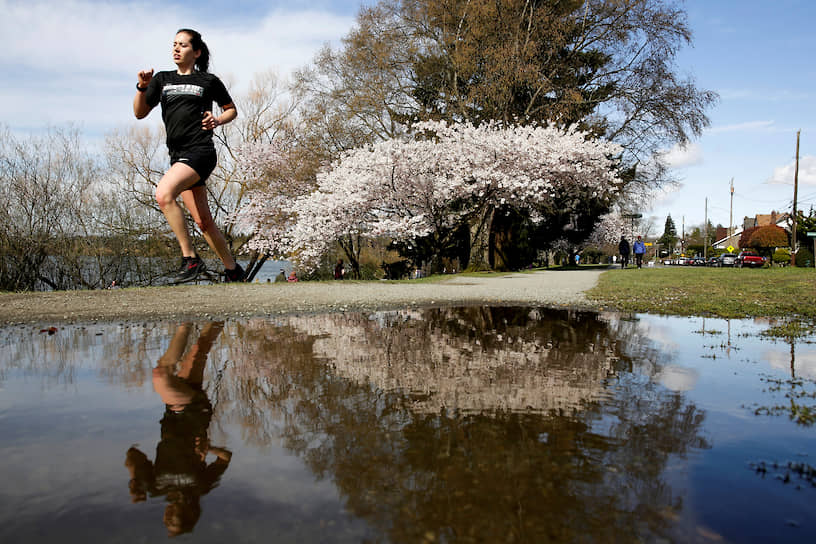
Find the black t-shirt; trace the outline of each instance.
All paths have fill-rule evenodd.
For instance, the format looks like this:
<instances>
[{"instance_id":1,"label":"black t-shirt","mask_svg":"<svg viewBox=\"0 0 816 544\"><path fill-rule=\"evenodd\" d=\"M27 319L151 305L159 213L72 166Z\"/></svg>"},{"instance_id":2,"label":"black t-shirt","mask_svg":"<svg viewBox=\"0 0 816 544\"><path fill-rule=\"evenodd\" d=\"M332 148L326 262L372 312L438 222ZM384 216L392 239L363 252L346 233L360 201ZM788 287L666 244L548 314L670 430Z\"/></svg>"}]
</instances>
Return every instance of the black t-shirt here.
<instances>
[{"instance_id":1,"label":"black t-shirt","mask_svg":"<svg viewBox=\"0 0 816 544\"><path fill-rule=\"evenodd\" d=\"M162 71L155 74L149 83L146 93L147 104L152 108L161 103L163 120L166 128L168 148L172 151L201 147L212 147L212 131L202 129L201 125L204 113L212 110L213 101L222 107L233 102L224 85L217 76L209 73L197 72L187 75L181 75L174 71Z\"/></svg>"}]
</instances>

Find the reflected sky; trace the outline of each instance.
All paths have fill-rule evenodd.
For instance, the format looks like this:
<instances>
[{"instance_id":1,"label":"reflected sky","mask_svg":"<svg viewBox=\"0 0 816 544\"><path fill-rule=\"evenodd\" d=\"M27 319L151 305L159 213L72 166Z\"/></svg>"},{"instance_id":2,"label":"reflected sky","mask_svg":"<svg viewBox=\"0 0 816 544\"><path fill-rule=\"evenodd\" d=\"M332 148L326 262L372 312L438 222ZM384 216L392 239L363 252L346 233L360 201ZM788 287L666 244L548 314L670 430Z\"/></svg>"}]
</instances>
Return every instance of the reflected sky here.
<instances>
[{"instance_id":1,"label":"reflected sky","mask_svg":"<svg viewBox=\"0 0 816 544\"><path fill-rule=\"evenodd\" d=\"M809 414L816 410L816 345L767 340L757 335L768 323L526 308L469 307L365 313L342 313L221 322L99 324L43 330L20 327L0 328L0 542L141 542L184 534L202 542L240 541L321 542L612 542L635 541L702 542L799 542L816 540L816 429Z\"/></svg>"}]
</instances>

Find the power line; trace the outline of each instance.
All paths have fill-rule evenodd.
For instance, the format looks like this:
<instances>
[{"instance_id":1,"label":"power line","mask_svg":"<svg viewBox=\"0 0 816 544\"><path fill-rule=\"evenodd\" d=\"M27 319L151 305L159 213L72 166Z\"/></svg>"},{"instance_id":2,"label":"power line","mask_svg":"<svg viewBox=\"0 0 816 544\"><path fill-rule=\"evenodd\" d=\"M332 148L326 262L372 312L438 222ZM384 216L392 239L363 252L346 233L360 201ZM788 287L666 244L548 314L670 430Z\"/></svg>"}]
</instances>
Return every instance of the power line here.
<instances>
[{"instance_id":1,"label":"power line","mask_svg":"<svg viewBox=\"0 0 816 544\"><path fill-rule=\"evenodd\" d=\"M791 202L791 199L776 200L776 201L765 198L759 199L751 199L743 196L739 194L735 194L736 197L742 200L749 202L764 203L766 204L776 202Z\"/></svg>"}]
</instances>

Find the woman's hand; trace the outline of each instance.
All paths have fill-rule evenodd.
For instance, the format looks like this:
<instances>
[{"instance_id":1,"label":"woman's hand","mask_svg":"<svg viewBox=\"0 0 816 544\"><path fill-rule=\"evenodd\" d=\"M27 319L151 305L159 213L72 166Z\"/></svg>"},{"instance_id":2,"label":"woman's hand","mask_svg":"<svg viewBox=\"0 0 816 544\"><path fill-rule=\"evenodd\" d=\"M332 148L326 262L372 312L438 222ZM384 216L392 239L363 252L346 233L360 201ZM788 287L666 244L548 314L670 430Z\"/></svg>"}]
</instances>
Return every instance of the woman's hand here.
<instances>
[{"instance_id":1,"label":"woman's hand","mask_svg":"<svg viewBox=\"0 0 816 544\"><path fill-rule=\"evenodd\" d=\"M151 68L150 70L145 70L139 71L137 75L138 81L140 87L147 87L152 78L154 71L155 70Z\"/></svg>"},{"instance_id":2,"label":"woman's hand","mask_svg":"<svg viewBox=\"0 0 816 544\"><path fill-rule=\"evenodd\" d=\"M205 111L202 122L202 130L213 130L221 124L217 118L209 111Z\"/></svg>"},{"instance_id":3,"label":"woman's hand","mask_svg":"<svg viewBox=\"0 0 816 544\"><path fill-rule=\"evenodd\" d=\"M152 109L152 106L147 105L146 94L147 87L153 76L154 70L152 69L139 71L137 75L137 88L133 102L133 108L134 114L137 119L143 119L149 114Z\"/></svg>"}]
</instances>

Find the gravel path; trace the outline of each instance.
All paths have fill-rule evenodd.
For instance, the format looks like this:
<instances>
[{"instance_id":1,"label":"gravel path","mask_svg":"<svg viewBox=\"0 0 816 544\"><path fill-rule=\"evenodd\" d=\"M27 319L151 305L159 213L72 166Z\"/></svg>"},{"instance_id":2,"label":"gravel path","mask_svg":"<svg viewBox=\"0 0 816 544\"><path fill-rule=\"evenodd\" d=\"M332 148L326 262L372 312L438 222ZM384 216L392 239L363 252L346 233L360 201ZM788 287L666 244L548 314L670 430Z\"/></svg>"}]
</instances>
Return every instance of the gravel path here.
<instances>
[{"instance_id":1,"label":"gravel path","mask_svg":"<svg viewBox=\"0 0 816 544\"><path fill-rule=\"evenodd\" d=\"M192 285L114 290L0 294L0 325L24 323L42 323L46 324L125 320L130 321L188 318L193 319L216 319L281 314L363 310L367 311L424 306L475 305L522 305L591 307L583 293L595 285L602 270L565 270L501 274L479 277L456 276L436 282L397 283L385 282L302 282L291 284L238 284Z\"/></svg>"}]
</instances>

